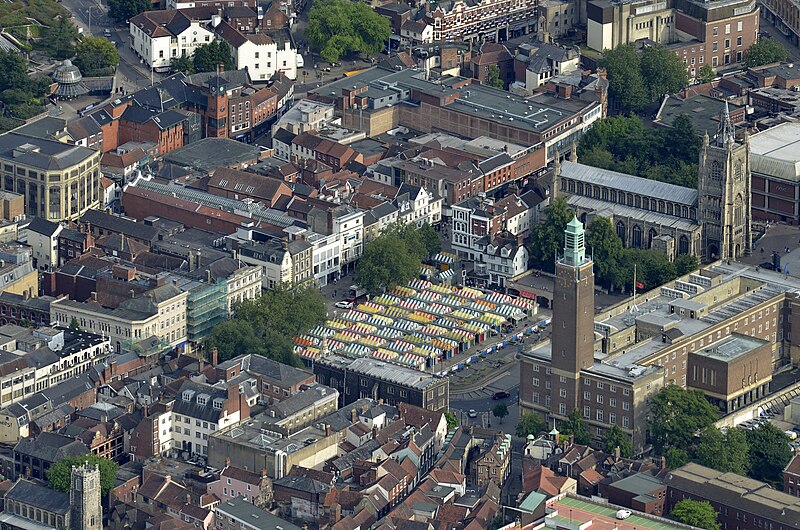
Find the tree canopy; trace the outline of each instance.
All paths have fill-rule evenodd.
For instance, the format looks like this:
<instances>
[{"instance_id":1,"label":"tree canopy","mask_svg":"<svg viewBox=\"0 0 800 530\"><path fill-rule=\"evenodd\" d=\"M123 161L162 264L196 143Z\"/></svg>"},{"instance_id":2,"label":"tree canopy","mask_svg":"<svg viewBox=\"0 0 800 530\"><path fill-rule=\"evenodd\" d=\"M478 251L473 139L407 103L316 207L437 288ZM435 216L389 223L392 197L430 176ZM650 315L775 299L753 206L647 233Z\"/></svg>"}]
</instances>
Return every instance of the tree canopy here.
<instances>
[{"instance_id":1,"label":"tree canopy","mask_svg":"<svg viewBox=\"0 0 800 530\"><path fill-rule=\"evenodd\" d=\"M712 505L707 501L697 501L689 499L685 499L675 504L670 513L672 518L681 523L694 526L708 530L720 530L720 526L717 520L718 516Z\"/></svg>"},{"instance_id":2,"label":"tree canopy","mask_svg":"<svg viewBox=\"0 0 800 530\"><path fill-rule=\"evenodd\" d=\"M690 119L684 115L677 116L670 127L647 128L639 117L633 116L628 117L619 115L606 118L597 122L581 136L578 146L578 160L584 164L670 183L685 187L696 188L699 155L701 141Z\"/></svg>"},{"instance_id":3,"label":"tree canopy","mask_svg":"<svg viewBox=\"0 0 800 530\"><path fill-rule=\"evenodd\" d=\"M261 355L289 365L299 365L299 361L293 352L293 338L304 333L325 321L326 315L326 305L322 294L317 287L296 288L291 290L283 286L271 290L252 300L247 300L236 306L234 319L221 323L214 327L209 341L210 346L217 348L220 361L229 359L239 355L248 353Z\"/></svg>"},{"instance_id":4,"label":"tree canopy","mask_svg":"<svg viewBox=\"0 0 800 530\"><path fill-rule=\"evenodd\" d=\"M741 429L730 428L724 433L715 427L709 426L701 434L697 448L695 460L700 464L724 472L732 472L742 475L746 474L750 466L748 450L749 446L744 433Z\"/></svg>"},{"instance_id":5,"label":"tree canopy","mask_svg":"<svg viewBox=\"0 0 800 530\"><path fill-rule=\"evenodd\" d=\"M569 415L567 420L561 423L561 434L572 435L575 443L583 445L587 445L592 441L592 436L585 421L581 416L578 410L574 409Z\"/></svg>"},{"instance_id":6,"label":"tree canopy","mask_svg":"<svg viewBox=\"0 0 800 530\"><path fill-rule=\"evenodd\" d=\"M624 111L629 112L639 111L648 103L657 100L666 94L677 92L689 84L686 66L676 55L661 45L648 47L640 55L631 45L620 45L613 49L605 50L600 64L606 69L610 94L619 101Z\"/></svg>"},{"instance_id":7,"label":"tree canopy","mask_svg":"<svg viewBox=\"0 0 800 530\"><path fill-rule=\"evenodd\" d=\"M110 73L107 69L112 69L118 65L120 59L119 54L115 46L105 38L88 36L81 39L76 46L76 55L74 63L80 70L83 75L90 76Z\"/></svg>"},{"instance_id":8,"label":"tree canopy","mask_svg":"<svg viewBox=\"0 0 800 530\"><path fill-rule=\"evenodd\" d=\"M674 52L659 44L645 48L642 54L640 65L641 72L644 83L647 88L650 102L660 100L664 95L678 92L688 85L689 81L687 67Z\"/></svg>"},{"instance_id":9,"label":"tree canopy","mask_svg":"<svg viewBox=\"0 0 800 530\"><path fill-rule=\"evenodd\" d=\"M596 217L589 225L586 230L586 244L591 252L594 263L594 272L597 283L608 288L623 288L625 277L622 267L625 251L622 242L608 218L602 217Z\"/></svg>"},{"instance_id":10,"label":"tree canopy","mask_svg":"<svg viewBox=\"0 0 800 530\"><path fill-rule=\"evenodd\" d=\"M488 85L496 88L503 89L506 87L503 81L500 77L500 68L496 65L490 65L488 72L488 79L487 81Z\"/></svg>"},{"instance_id":11,"label":"tree canopy","mask_svg":"<svg viewBox=\"0 0 800 530\"><path fill-rule=\"evenodd\" d=\"M773 63L782 62L786 61L788 57L788 53L785 47L780 43L772 39L766 38L760 38L748 48L745 52L743 60L747 67L755 67Z\"/></svg>"},{"instance_id":12,"label":"tree canopy","mask_svg":"<svg viewBox=\"0 0 800 530\"><path fill-rule=\"evenodd\" d=\"M102 496L106 496L113 487L118 468L118 464L106 458L91 454L67 457L54 463L46 472L48 483L52 489L66 493L69 493L71 486L71 471L73 466L79 466L85 463L92 465L98 465L100 472L100 483Z\"/></svg>"},{"instance_id":13,"label":"tree canopy","mask_svg":"<svg viewBox=\"0 0 800 530\"><path fill-rule=\"evenodd\" d=\"M384 291L397 285L403 285L419 275L420 267L423 259L438 252L441 248L441 241L433 228L426 224L419 228L414 225L395 224L384 229L378 237L365 245L363 254L357 266L356 273L357 283L369 291L375 293Z\"/></svg>"},{"instance_id":14,"label":"tree canopy","mask_svg":"<svg viewBox=\"0 0 800 530\"><path fill-rule=\"evenodd\" d=\"M21 119L30 118L43 112L42 99L46 94L51 81L44 79L31 79L27 73L27 65L24 59L17 53L0 50L0 99L5 105L4 112L6 116ZM12 125L18 126L19 122Z\"/></svg>"},{"instance_id":15,"label":"tree canopy","mask_svg":"<svg viewBox=\"0 0 800 530\"><path fill-rule=\"evenodd\" d=\"M624 458L629 458L632 456L633 452L631 437L616 425L606 431L603 441L603 446L606 453L613 454L616 448L620 447L620 455Z\"/></svg>"},{"instance_id":16,"label":"tree canopy","mask_svg":"<svg viewBox=\"0 0 800 530\"><path fill-rule=\"evenodd\" d=\"M782 485L782 472L793 455L785 434L777 427L768 422L752 430L746 431L746 440L749 445L749 453L750 475L755 479Z\"/></svg>"},{"instance_id":17,"label":"tree canopy","mask_svg":"<svg viewBox=\"0 0 800 530\"><path fill-rule=\"evenodd\" d=\"M656 449L661 453L667 448L675 447L684 450L689 447L695 434L712 425L719 418L719 412L705 397L702 392L694 390L686 390L674 384L668 384L650 399L650 412L649 427Z\"/></svg>"},{"instance_id":18,"label":"tree canopy","mask_svg":"<svg viewBox=\"0 0 800 530\"><path fill-rule=\"evenodd\" d=\"M532 412L524 412L521 416L516 428L515 433L517 437L525 438L529 435L533 435L535 436L546 430L545 422L540 414Z\"/></svg>"},{"instance_id":19,"label":"tree canopy","mask_svg":"<svg viewBox=\"0 0 800 530\"><path fill-rule=\"evenodd\" d=\"M616 48L604 51L600 65L606 69L610 94L618 100L623 110L629 112L638 110L647 103L648 91L644 83L641 68L641 57L631 45L621 45Z\"/></svg>"},{"instance_id":20,"label":"tree canopy","mask_svg":"<svg viewBox=\"0 0 800 530\"><path fill-rule=\"evenodd\" d=\"M689 456L686 450L675 447L671 447L667 452L665 456L666 464L668 469L675 469L681 467L686 464L690 461Z\"/></svg>"},{"instance_id":21,"label":"tree canopy","mask_svg":"<svg viewBox=\"0 0 800 530\"><path fill-rule=\"evenodd\" d=\"M454 429L459 426L459 421L456 415L449 411L445 411L444 414L447 424L448 431Z\"/></svg>"},{"instance_id":22,"label":"tree canopy","mask_svg":"<svg viewBox=\"0 0 800 530\"><path fill-rule=\"evenodd\" d=\"M308 15L308 26L305 35L313 50L325 60L331 62L337 61L343 56L360 52L371 54L381 51L391 35L391 31L388 19L375 12L368 4L346 0L315 0Z\"/></svg>"},{"instance_id":23,"label":"tree canopy","mask_svg":"<svg viewBox=\"0 0 800 530\"><path fill-rule=\"evenodd\" d=\"M73 57L75 53L75 42L78 36L78 31L67 16L61 16L57 23L44 29L42 43L52 56L57 59L67 59Z\"/></svg>"},{"instance_id":24,"label":"tree canopy","mask_svg":"<svg viewBox=\"0 0 800 530\"><path fill-rule=\"evenodd\" d=\"M716 74L712 66L708 64L704 64L699 70L697 80L701 83L707 83L712 81L716 78Z\"/></svg>"},{"instance_id":25,"label":"tree canopy","mask_svg":"<svg viewBox=\"0 0 800 530\"><path fill-rule=\"evenodd\" d=\"M543 210L545 221L531 226L528 248L531 265L535 268L554 273L555 263L554 259L556 254L562 252L564 245L564 231L568 223L574 216L567 203L563 197L557 197Z\"/></svg>"},{"instance_id":26,"label":"tree canopy","mask_svg":"<svg viewBox=\"0 0 800 530\"><path fill-rule=\"evenodd\" d=\"M188 75L195 73L194 64L192 58L186 57L176 57L171 59L170 66L171 70L176 73L181 72Z\"/></svg>"},{"instance_id":27,"label":"tree canopy","mask_svg":"<svg viewBox=\"0 0 800 530\"><path fill-rule=\"evenodd\" d=\"M194 72L212 72L217 70L218 66L222 65L226 71L234 68L234 63L230 48L226 42L222 40L216 40L205 44L204 44L195 49L193 56Z\"/></svg>"},{"instance_id":28,"label":"tree canopy","mask_svg":"<svg viewBox=\"0 0 800 530\"><path fill-rule=\"evenodd\" d=\"M123 21L127 21L134 16L150 9L152 5L149 0L108 0L109 12L108 10L109 17L119 22Z\"/></svg>"},{"instance_id":29,"label":"tree canopy","mask_svg":"<svg viewBox=\"0 0 800 530\"><path fill-rule=\"evenodd\" d=\"M499 420L502 425L503 418L509 414L509 411L506 405L501 403L496 405L495 406L492 411L493 416L499 419Z\"/></svg>"}]
</instances>

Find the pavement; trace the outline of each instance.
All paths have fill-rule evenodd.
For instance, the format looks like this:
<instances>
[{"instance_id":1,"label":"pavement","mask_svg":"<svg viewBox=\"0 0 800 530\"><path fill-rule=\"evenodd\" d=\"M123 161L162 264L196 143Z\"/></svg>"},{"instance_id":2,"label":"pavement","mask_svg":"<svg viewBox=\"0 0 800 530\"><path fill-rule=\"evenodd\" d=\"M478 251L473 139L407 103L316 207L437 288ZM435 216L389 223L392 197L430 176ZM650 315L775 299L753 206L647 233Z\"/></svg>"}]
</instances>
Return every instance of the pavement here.
<instances>
[{"instance_id":1,"label":"pavement","mask_svg":"<svg viewBox=\"0 0 800 530\"><path fill-rule=\"evenodd\" d=\"M780 255L782 270L792 276L800 278L800 227L783 224L770 224L764 235L757 239L753 244L753 252L751 256L742 257L739 261L746 264L756 266L772 262L773 251Z\"/></svg>"}]
</instances>

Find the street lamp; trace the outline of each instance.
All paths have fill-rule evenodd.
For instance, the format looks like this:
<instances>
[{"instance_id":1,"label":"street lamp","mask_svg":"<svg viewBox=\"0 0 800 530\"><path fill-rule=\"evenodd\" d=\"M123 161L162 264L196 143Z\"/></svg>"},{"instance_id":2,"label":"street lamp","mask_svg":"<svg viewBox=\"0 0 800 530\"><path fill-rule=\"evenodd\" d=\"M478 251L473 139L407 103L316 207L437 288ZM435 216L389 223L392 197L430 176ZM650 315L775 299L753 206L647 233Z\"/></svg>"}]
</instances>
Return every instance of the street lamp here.
<instances>
[{"instance_id":1,"label":"street lamp","mask_svg":"<svg viewBox=\"0 0 800 530\"><path fill-rule=\"evenodd\" d=\"M89 6L89 7L87 10L87 14L88 28L90 34L91 32L91 13L93 8L97 6Z\"/></svg>"}]
</instances>

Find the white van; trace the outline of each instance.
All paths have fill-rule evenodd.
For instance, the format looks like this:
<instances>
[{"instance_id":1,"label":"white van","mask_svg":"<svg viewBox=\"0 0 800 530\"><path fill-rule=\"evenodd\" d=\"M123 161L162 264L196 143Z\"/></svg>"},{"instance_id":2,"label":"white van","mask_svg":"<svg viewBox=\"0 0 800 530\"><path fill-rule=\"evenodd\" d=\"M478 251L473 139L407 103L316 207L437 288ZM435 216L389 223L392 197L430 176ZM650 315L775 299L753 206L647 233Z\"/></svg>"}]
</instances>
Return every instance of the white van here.
<instances>
[{"instance_id":1,"label":"white van","mask_svg":"<svg viewBox=\"0 0 800 530\"><path fill-rule=\"evenodd\" d=\"M298 53L297 55L296 53L296 64L297 68L304 68L304 59L302 55Z\"/></svg>"}]
</instances>

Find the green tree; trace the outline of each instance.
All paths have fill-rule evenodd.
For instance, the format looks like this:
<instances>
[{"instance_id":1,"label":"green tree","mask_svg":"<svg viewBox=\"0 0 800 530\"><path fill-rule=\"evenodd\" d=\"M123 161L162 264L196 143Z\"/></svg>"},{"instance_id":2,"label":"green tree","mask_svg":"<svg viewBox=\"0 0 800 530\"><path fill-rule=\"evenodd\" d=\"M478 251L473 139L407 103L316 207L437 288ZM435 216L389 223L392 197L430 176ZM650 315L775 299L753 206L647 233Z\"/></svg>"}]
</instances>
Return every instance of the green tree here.
<instances>
[{"instance_id":1,"label":"green tree","mask_svg":"<svg viewBox=\"0 0 800 530\"><path fill-rule=\"evenodd\" d=\"M655 101L667 94L675 93L686 87L689 80L686 66L676 54L662 45L657 45L646 48L642 54L640 64L642 80L649 93L649 101Z\"/></svg>"},{"instance_id":2,"label":"green tree","mask_svg":"<svg viewBox=\"0 0 800 530\"><path fill-rule=\"evenodd\" d=\"M729 429L724 433L713 426L708 426L701 434L697 448L695 460L702 465L724 472L732 472L744 475L750 466L747 441L744 432L739 429Z\"/></svg>"},{"instance_id":3,"label":"green tree","mask_svg":"<svg viewBox=\"0 0 800 530\"><path fill-rule=\"evenodd\" d=\"M675 270L677 276L682 276L698 269L699 267L699 261L696 256L688 254L683 254L678 256L677 256L674 262Z\"/></svg>"},{"instance_id":4,"label":"green tree","mask_svg":"<svg viewBox=\"0 0 800 530\"><path fill-rule=\"evenodd\" d=\"M752 430L746 431L746 439L749 446L750 476L758 480L782 485L782 471L788 463L792 456L792 452L785 434L779 428L768 422Z\"/></svg>"},{"instance_id":5,"label":"green tree","mask_svg":"<svg viewBox=\"0 0 800 530\"><path fill-rule=\"evenodd\" d=\"M418 276L423 256L425 252L425 245L415 230L408 230L398 227L389 227L374 240L366 244L361 258L357 266L356 273L357 283L369 291L374 293L381 292L396 285L404 285L410 280Z\"/></svg>"},{"instance_id":6,"label":"green tree","mask_svg":"<svg viewBox=\"0 0 800 530\"><path fill-rule=\"evenodd\" d=\"M545 422L540 414L532 412L524 412L521 416L516 428L515 433L517 437L525 438L529 435L533 435L535 436L546 430Z\"/></svg>"},{"instance_id":7,"label":"green tree","mask_svg":"<svg viewBox=\"0 0 800 530\"><path fill-rule=\"evenodd\" d=\"M699 69L699 73L697 79L701 83L708 83L712 81L716 78L716 73L711 65L705 64Z\"/></svg>"},{"instance_id":8,"label":"green tree","mask_svg":"<svg viewBox=\"0 0 800 530\"><path fill-rule=\"evenodd\" d=\"M499 419L499 420L502 425L503 418L507 416L509 413L507 406L504 404L497 404L492 411L493 416Z\"/></svg>"},{"instance_id":9,"label":"green tree","mask_svg":"<svg viewBox=\"0 0 800 530\"><path fill-rule=\"evenodd\" d=\"M188 57L177 57L171 59L170 67L173 72L181 72L188 75L195 73L194 64L193 60Z\"/></svg>"},{"instance_id":10,"label":"green tree","mask_svg":"<svg viewBox=\"0 0 800 530\"><path fill-rule=\"evenodd\" d=\"M81 39L76 46L76 53L75 64L81 71L83 75L89 76L107 69L116 67L119 63L120 58L117 49L111 42L104 38L88 36Z\"/></svg>"},{"instance_id":11,"label":"green tree","mask_svg":"<svg viewBox=\"0 0 800 530\"><path fill-rule=\"evenodd\" d=\"M73 316L70 321L69 325L69 329L73 331L77 331L81 329L80 328L78 320Z\"/></svg>"},{"instance_id":12,"label":"green tree","mask_svg":"<svg viewBox=\"0 0 800 530\"><path fill-rule=\"evenodd\" d=\"M415 231L421 240L425 250L425 257L433 256L441 251L442 247L442 243L439 235L433 227L426 222L423 226L415 230Z\"/></svg>"},{"instance_id":13,"label":"green tree","mask_svg":"<svg viewBox=\"0 0 800 530\"><path fill-rule=\"evenodd\" d=\"M488 70L488 75L487 84L492 87L500 89L504 89L505 85L503 81L500 77L500 70L499 66L495 65L491 65Z\"/></svg>"},{"instance_id":14,"label":"green tree","mask_svg":"<svg viewBox=\"0 0 800 530\"><path fill-rule=\"evenodd\" d=\"M216 71L219 66L223 66L225 70L233 70L234 64L230 48L226 42L222 40L216 40L205 44L196 48L193 56L194 71L198 72L211 72Z\"/></svg>"},{"instance_id":15,"label":"green tree","mask_svg":"<svg viewBox=\"0 0 800 530\"><path fill-rule=\"evenodd\" d=\"M244 301L236 307L233 320L216 325L209 340L209 346L217 348L220 360L225 360L246 353L258 354L291 365L299 365L300 361L293 352L294 337L302 335L326 320L326 301L317 287L296 287L290 290L285 285L266 292L256 299Z\"/></svg>"},{"instance_id":16,"label":"green tree","mask_svg":"<svg viewBox=\"0 0 800 530\"><path fill-rule=\"evenodd\" d=\"M616 448L620 447L620 455L625 458L630 458L633 453L633 449L631 439L629 435L617 426L615 424L612 428L607 430L603 440L604 445L603 446L606 453L613 454Z\"/></svg>"},{"instance_id":17,"label":"green tree","mask_svg":"<svg viewBox=\"0 0 800 530\"><path fill-rule=\"evenodd\" d=\"M747 67L755 67L773 63L783 62L787 60L788 56L788 52L784 46L775 40L766 38L768 39L759 39L748 48L744 55L744 62Z\"/></svg>"},{"instance_id":18,"label":"green tree","mask_svg":"<svg viewBox=\"0 0 800 530\"><path fill-rule=\"evenodd\" d=\"M713 424L719 417L719 411L707 401L702 392L693 390L686 390L674 384L668 384L650 399L650 412L649 427L656 449L661 453L667 448L676 447L684 450L688 448L695 434Z\"/></svg>"},{"instance_id":19,"label":"green tree","mask_svg":"<svg viewBox=\"0 0 800 530\"><path fill-rule=\"evenodd\" d=\"M606 69L610 94L619 101L624 111L628 112L640 110L648 101L648 92L645 86L640 65L640 56L631 45L621 45L611 50L605 50L600 65Z\"/></svg>"},{"instance_id":20,"label":"green tree","mask_svg":"<svg viewBox=\"0 0 800 530\"><path fill-rule=\"evenodd\" d=\"M153 4L148 0L108 0L109 12L108 10L109 17L119 22L123 21L127 21L131 18L151 8Z\"/></svg>"},{"instance_id":21,"label":"green tree","mask_svg":"<svg viewBox=\"0 0 800 530\"><path fill-rule=\"evenodd\" d=\"M591 434L585 421L581 416L578 410L574 409L569 415L566 421L562 422L561 427L562 434L572 435L575 443L583 445L587 445L591 442L592 438Z\"/></svg>"},{"instance_id":22,"label":"green tree","mask_svg":"<svg viewBox=\"0 0 800 530\"><path fill-rule=\"evenodd\" d=\"M347 0L315 0L308 16L308 26L305 35L313 50L319 53L320 57L329 62L337 61L343 56L359 52L371 54L381 51L391 35L389 21L377 13L368 5L362 2L351 2Z\"/></svg>"},{"instance_id":23,"label":"green tree","mask_svg":"<svg viewBox=\"0 0 800 530\"><path fill-rule=\"evenodd\" d=\"M531 264L535 268L551 272L555 271L555 264L554 260L556 253L561 252L564 246L564 231L568 223L574 216L567 203L563 197L556 197L551 204L544 209L545 221L531 227L528 248Z\"/></svg>"},{"instance_id":24,"label":"green tree","mask_svg":"<svg viewBox=\"0 0 800 530\"><path fill-rule=\"evenodd\" d=\"M0 50L0 91L8 89L28 89L30 80L27 74L27 66L21 54Z\"/></svg>"},{"instance_id":25,"label":"green tree","mask_svg":"<svg viewBox=\"0 0 800 530\"><path fill-rule=\"evenodd\" d=\"M46 472L48 484L52 489L66 493L69 493L71 486L71 471L73 466L79 466L86 463L99 466L101 494L105 497L113 487L117 471L119 466L114 462L106 458L91 454L67 457L54 463Z\"/></svg>"},{"instance_id":26,"label":"green tree","mask_svg":"<svg viewBox=\"0 0 800 530\"><path fill-rule=\"evenodd\" d=\"M683 449L675 447L671 447L667 452L665 456L666 464L667 468L671 469L675 469L683 466L689 463L690 459L688 453Z\"/></svg>"},{"instance_id":27,"label":"green tree","mask_svg":"<svg viewBox=\"0 0 800 530\"><path fill-rule=\"evenodd\" d=\"M717 520L719 516L711 504L707 501L697 501L689 499L685 499L677 503L670 512L670 516L677 521L685 524L694 526L708 530L720 530L720 526Z\"/></svg>"},{"instance_id":28,"label":"green tree","mask_svg":"<svg viewBox=\"0 0 800 530\"><path fill-rule=\"evenodd\" d=\"M75 47L74 43L78 36L77 30L68 17L62 16L57 23L44 29L42 41L45 47L54 58L59 59L67 59L75 56Z\"/></svg>"},{"instance_id":29,"label":"green tree","mask_svg":"<svg viewBox=\"0 0 800 530\"><path fill-rule=\"evenodd\" d=\"M622 287L624 276L620 268L622 257L624 251L622 243L615 230L608 218L596 217L589 225L586 231L586 242L594 261L594 270L598 284L610 289Z\"/></svg>"},{"instance_id":30,"label":"green tree","mask_svg":"<svg viewBox=\"0 0 800 530\"><path fill-rule=\"evenodd\" d=\"M455 414L449 411L445 411L444 414L447 424L448 430L452 430L458 427L459 421Z\"/></svg>"},{"instance_id":31,"label":"green tree","mask_svg":"<svg viewBox=\"0 0 800 530\"><path fill-rule=\"evenodd\" d=\"M624 272L625 283L632 291L634 278L634 267L636 267L636 282L644 284L644 289L638 288L640 290L651 289L670 281L677 277L674 264L669 261L666 255L658 251L647 249L628 248L624 250L621 267Z\"/></svg>"}]
</instances>

